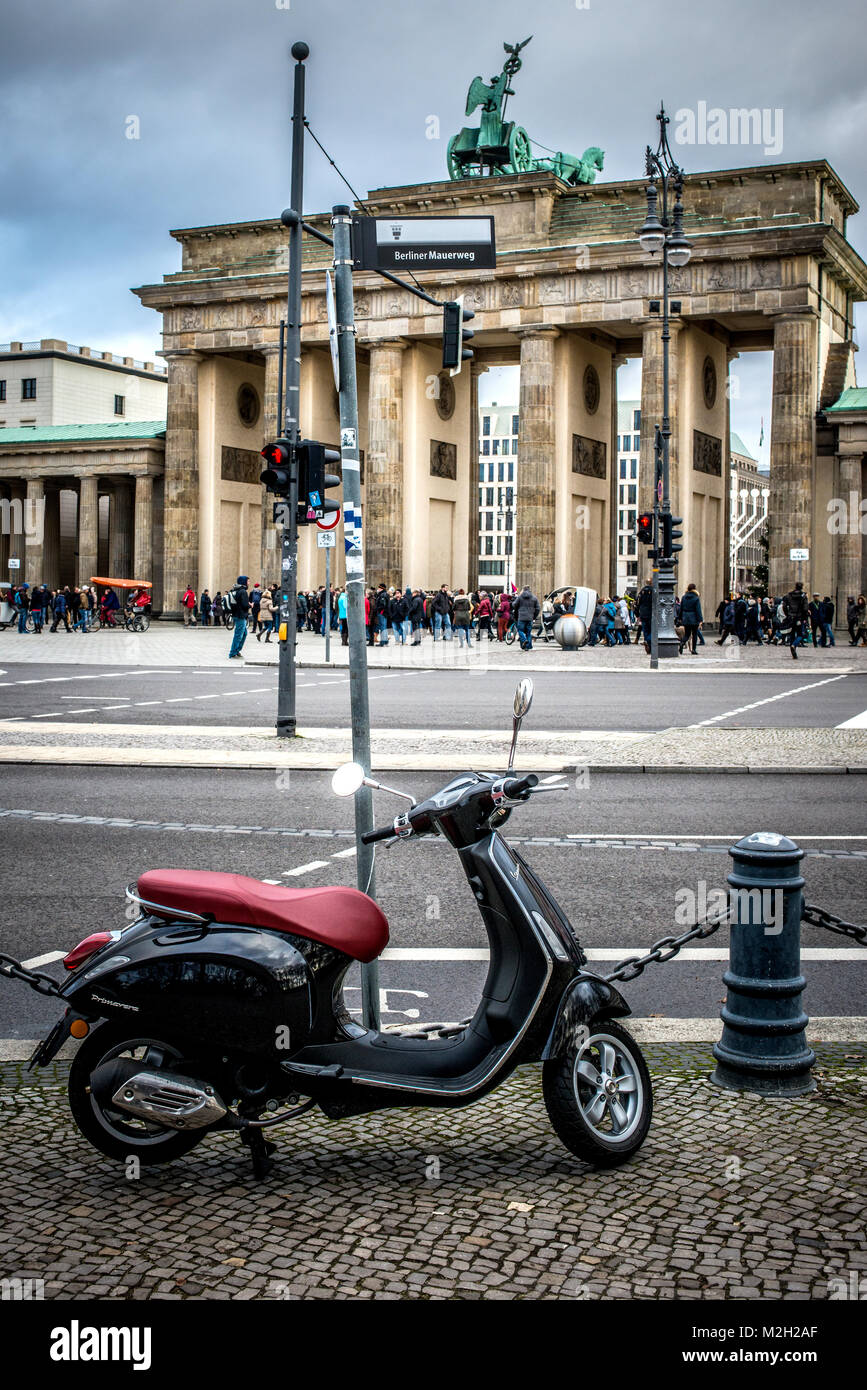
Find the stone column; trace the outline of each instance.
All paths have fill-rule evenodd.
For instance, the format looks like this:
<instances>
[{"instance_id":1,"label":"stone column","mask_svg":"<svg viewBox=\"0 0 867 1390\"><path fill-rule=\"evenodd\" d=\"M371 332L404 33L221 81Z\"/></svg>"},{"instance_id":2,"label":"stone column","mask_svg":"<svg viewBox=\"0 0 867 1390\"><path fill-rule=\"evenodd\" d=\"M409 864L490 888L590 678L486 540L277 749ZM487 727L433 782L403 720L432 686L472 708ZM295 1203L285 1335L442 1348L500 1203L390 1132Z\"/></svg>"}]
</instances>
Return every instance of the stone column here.
<instances>
[{"instance_id":1,"label":"stone column","mask_svg":"<svg viewBox=\"0 0 867 1390\"><path fill-rule=\"evenodd\" d=\"M789 590L797 576L797 568L789 558L789 549L799 544L811 548L812 512L812 485L814 458L814 416L816 408L816 318L812 312L779 316L774 319L773 385L770 454L769 539L769 586L772 594L778 596ZM804 587L809 588L811 565L807 565Z\"/></svg>"},{"instance_id":2,"label":"stone column","mask_svg":"<svg viewBox=\"0 0 867 1390\"><path fill-rule=\"evenodd\" d=\"M279 344L266 346L262 349L265 359L265 381L263 411L263 444L279 436L282 432L278 414L279 360ZM262 489L261 535L261 557L260 572L265 582L272 583L280 576L280 532L272 523L274 497Z\"/></svg>"},{"instance_id":3,"label":"stone column","mask_svg":"<svg viewBox=\"0 0 867 1390\"><path fill-rule=\"evenodd\" d=\"M642 324L641 447L639 470L639 511L651 510L655 499L654 486L654 445L656 424L663 425L663 350L661 317L655 316ZM672 512L682 515L678 429L678 340L683 324L674 321L670 326L669 359L669 415L672 432L669 442L669 488Z\"/></svg>"},{"instance_id":4,"label":"stone column","mask_svg":"<svg viewBox=\"0 0 867 1390\"><path fill-rule=\"evenodd\" d=\"M617 442L619 431L617 377L617 368L627 360L624 355L612 354L610 372L611 417L610 422L610 439L608 451L609 465L609 514L608 539L609 547L608 590L611 595L618 591L618 546L619 498L620 486ZM642 586L643 580L639 573L638 580L638 588Z\"/></svg>"},{"instance_id":5,"label":"stone column","mask_svg":"<svg viewBox=\"0 0 867 1390\"><path fill-rule=\"evenodd\" d=\"M98 503L99 481L97 475L85 474L80 480L78 516L78 584L89 582L90 577L97 573L98 550Z\"/></svg>"},{"instance_id":6,"label":"stone column","mask_svg":"<svg viewBox=\"0 0 867 1390\"><path fill-rule=\"evenodd\" d=\"M131 578L130 569L132 552L133 492L126 483L115 481L112 488L110 512L109 551L109 563L112 578Z\"/></svg>"},{"instance_id":7,"label":"stone column","mask_svg":"<svg viewBox=\"0 0 867 1390\"><path fill-rule=\"evenodd\" d=\"M370 344L369 406L368 427L369 451L366 470L366 494L363 525L365 540L365 569L367 584L375 586L381 582L402 586L405 582L403 563L403 410L402 354L408 345L401 340L387 340Z\"/></svg>"},{"instance_id":8,"label":"stone column","mask_svg":"<svg viewBox=\"0 0 867 1390\"><path fill-rule=\"evenodd\" d=\"M181 621L179 599L188 584L198 585L199 557L198 387L198 366L201 355L194 352L165 354L168 366L168 388L164 496L164 618Z\"/></svg>"},{"instance_id":9,"label":"stone column","mask_svg":"<svg viewBox=\"0 0 867 1390\"><path fill-rule=\"evenodd\" d=\"M835 625L846 627L846 605L849 595L856 599L863 591L863 539L860 529L860 504L862 497L862 452L860 445L855 453L843 452L843 445L838 453L839 477L839 495L846 504L845 512L846 528L836 536L837 572L837 605L835 615ZM851 504L854 500L855 506L854 515Z\"/></svg>"},{"instance_id":10,"label":"stone column","mask_svg":"<svg viewBox=\"0 0 867 1390\"><path fill-rule=\"evenodd\" d=\"M131 578L153 580L153 478L149 475L137 475L135 479L133 557L133 573Z\"/></svg>"},{"instance_id":11,"label":"stone column","mask_svg":"<svg viewBox=\"0 0 867 1390\"><path fill-rule=\"evenodd\" d=\"M468 593L475 591L478 585L479 539L479 377L489 369L486 365L471 360L470 365L470 442L468 546Z\"/></svg>"},{"instance_id":12,"label":"stone column","mask_svg":"<svg viewBox=\"0 0 867 1390\"><path fill-rule=\"evenodd\" d=\"M731 464L731 397L729 384L731 380L731 362L739 358L739 353L731 349L727 349L726 402L726 429L724 445L723 474L723 512L724 522L722 543L723 547L722 568L723 581L722 592L727 596L733 589L735 578L731 563L731 533L733 520L731 506L732 469Z\"/></svg>"},{"instance_id":13,"label":"stone column","mask_svg":"<svg viewBox=\"0 0 867 1390\"><path fill-rule=\"evenodd\" d=\"M519 590L527 583L539 599L552 588L555 575L555 461L556 445L555 422L555 340L560 335L557 328L539 325L518 331L520 339L519 448L518 452L515 581Z\"/></svg>"},{"instance_id":14,"label":"stone column","mask_svg":"<svg viewBox=\"0 0 867 1390\"><path fill-rule=\"evenodd\" d=\"M44 482L41 477L27 479L24 513L25 542L24 577L32 586L40 585L44 566L45 504Z\"/></svg>"},{"instance_id":15,"label":"stone column","mask_svg":"<svg viewBox=\"0 0 867 1390\"><path fill-rule=\"evenodd\" d=\"M71 565L66 565L66 575L62 566L60 515L61 487L51 486L45 493L43 553L42 557L43 567L39 582L43 580L52 588L59 587L61 578L69 578L74 585L78 579L75 556ZM73 547L73 552L77 551L77 542Z\"/></svg>"}]
</instances>

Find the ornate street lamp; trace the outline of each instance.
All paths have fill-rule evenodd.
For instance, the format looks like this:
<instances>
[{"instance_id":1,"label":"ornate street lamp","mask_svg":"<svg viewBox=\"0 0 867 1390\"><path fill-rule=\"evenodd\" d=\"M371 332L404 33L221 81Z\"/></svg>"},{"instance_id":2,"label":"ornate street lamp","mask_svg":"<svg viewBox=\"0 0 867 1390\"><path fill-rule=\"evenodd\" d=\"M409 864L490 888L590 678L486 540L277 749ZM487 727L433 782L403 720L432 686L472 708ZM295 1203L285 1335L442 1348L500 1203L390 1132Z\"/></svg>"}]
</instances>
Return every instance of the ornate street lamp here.
<instances>
[{"instance_id":1,"label":"ornate street lamp","mask_svg":"<svg viewBox=\"0 0 867 1390\"><path fill-rule=\"evenodd\" d=\"M680 655L674 620L675 564L671 551L672 533L669 461L669 444L671 433L669 410L669 266L682 267L688 263L692 247L684 234L682 196L684 174L671 155L666 128L669 122L661 103L657 119L659 123L659 138L656 151L646 148L647 212L645 222L637 233L641 248L652 256L662 253L663 285L662 341L663 347L663 401L662 424L656 428L654 496L655 538L653 586L654 596L652 621L651 666L656 666L658 657L668 658Z\"/></svg>"}]
</instances>

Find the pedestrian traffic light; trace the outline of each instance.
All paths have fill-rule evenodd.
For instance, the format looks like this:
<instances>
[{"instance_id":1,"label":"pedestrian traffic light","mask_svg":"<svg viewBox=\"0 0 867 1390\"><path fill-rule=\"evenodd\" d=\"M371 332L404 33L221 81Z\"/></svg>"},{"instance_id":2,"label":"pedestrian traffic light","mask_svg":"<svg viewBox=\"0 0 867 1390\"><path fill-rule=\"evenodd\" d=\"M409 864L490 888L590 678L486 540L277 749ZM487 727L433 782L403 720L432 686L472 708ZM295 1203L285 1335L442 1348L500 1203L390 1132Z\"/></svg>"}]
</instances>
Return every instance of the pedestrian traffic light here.
<instances>
[{"instance_id":1,"label":"pedestrian traffic light","mask_svg":"<svg viewBox=\"0 0 867 1390\"><path fill-rule=\"evenodd\" d=\"M643 544L650 545L654 544L654 516L652 512L646 512L638 515L636 526L636 532L638 541Z\"/></svg>"},{"instance_id":2,"label":"pedestrian traffic light","mask_svg":"<svg viewBox=\"0 0 867 1390\"><path fill-rule=\"evenodd\" d=\"M455 301L445 303L443 307L443 344L442 367L449 370L452 376L459 374L463 361L472 359L474 355L473 350L466 345L466 341L474 336L472 331L463 327L463 323L474 318L474 312L464 308L462 295Z\"/></svg>"},{"instance_id":3,"label":"pedestrian traffic light","mask_svg":"<svg viewBox=\"0 0 867 1390\"><path fill-rule=\"evenodd\" d=\"M298 523L304 525L340 510L340 502L326 497L326 490L341 485L341 476L326 471L326 465L340 463L340 453L314 441L304 440L297 447L298 471Z\"/></svg>"},{"instance_id":4,"label":"pedestrian traffic light","mask_svg":"<svg viewBox=\"0 0 867 1390\"><path fill-rule=\"evenodd\" d=\"M261 473L260 480L267 490L281 496L287 496L290 489L292 446L288 439L281 438L265 445L260 452L268 465Z\"/></svg>"},{"instance_id":5,"label":"pedestrian traffic light","mask_svg":"<svg viewBox=\"0 0 867 1390\"><path fill-rule=\"evenodd\" d=\"M669 559L676 553L682 550L683 546L677 543L682 539L683 533L682 528L683 518L669 513L663 513L662 519L663 523L663 553Z\"/></svg>"}]
</instances>

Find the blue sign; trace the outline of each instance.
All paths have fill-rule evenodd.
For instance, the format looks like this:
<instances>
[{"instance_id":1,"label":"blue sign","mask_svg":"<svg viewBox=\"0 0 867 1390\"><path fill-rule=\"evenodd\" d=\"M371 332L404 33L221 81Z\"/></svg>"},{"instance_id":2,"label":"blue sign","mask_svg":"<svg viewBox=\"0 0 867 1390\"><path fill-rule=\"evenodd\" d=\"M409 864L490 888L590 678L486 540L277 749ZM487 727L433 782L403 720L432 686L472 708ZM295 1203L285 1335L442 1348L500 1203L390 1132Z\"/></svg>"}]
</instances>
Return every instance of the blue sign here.
<instances>
[{"instance_id":1,"label":"blue sign","mask_svg":"<svg viewBox=\"0 0 867 1390\"><path fill-rule=\"evenodd\" d=\"M321 498L318 491L312 491L308 493L309 503L312 508L318 508L322 506Z\"/></svg>"}]
</instances>

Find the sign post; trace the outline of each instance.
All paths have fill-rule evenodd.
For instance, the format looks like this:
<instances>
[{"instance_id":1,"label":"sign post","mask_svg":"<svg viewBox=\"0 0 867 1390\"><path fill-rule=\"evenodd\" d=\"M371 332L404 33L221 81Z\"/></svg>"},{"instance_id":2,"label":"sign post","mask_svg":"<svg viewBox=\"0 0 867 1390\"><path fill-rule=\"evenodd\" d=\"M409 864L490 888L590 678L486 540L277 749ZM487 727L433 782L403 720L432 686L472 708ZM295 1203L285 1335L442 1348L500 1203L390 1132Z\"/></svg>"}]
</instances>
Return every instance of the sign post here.
<instances>
[{"instance_id":1,"label":"sign post","mask_svg":"<svg viewBox=\"0 0 867 1390\"><path fill-rule=\"evenodd\" d=\"M808 548L799 546L790 548L790 562L796 562L798 566L798 582L802 582L802 564L809 561L810 553Z\"/></svg>"},{"instance_id":2,"label":"sign post","mask_svg":"<svg viewBox=\"0 0 867 1390\"><path fill-rule=\"evenodd\" d=\"M355 333L350 229L352 218L349 206L339 205L332 209L336 311L336 331L339 359L339 411L343 484L346 603L349 640L349 674L353 760L361 765L367 777L371 776L370 726L365 609L365 583L364 572ZM372 897L375 893L373 846L362 844L362 835L373 829L372 790L364 785L355 793L356 867L358 888ZM361 966L362 1014L365 1027L379 1029L379 980L378 961Z\"/></svg>"}]
</instances>

